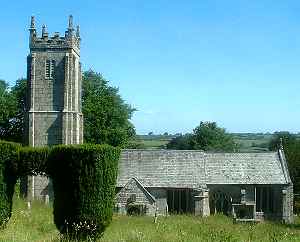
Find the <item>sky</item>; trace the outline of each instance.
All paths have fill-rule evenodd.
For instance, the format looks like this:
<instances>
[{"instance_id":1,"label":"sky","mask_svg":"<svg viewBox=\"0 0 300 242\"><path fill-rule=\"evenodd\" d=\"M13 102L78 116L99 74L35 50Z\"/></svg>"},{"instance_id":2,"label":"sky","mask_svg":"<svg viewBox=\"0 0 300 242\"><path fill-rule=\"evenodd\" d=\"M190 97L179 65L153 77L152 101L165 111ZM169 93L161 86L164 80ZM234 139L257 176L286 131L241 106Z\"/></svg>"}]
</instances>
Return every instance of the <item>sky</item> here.
<instances>
[{"instance_id":1,"label":"sky","mask_svg":"<svg viewBox=\"0 0 300 242\"><path fill-rule=\"evenodd\" d=\"M50 35L57 31L63 34L67 27L68 15L73 14L75 24L79 24L81 29L81 60L84 70L92 69L103 74L106 79L110 80L110 85L118 87L123 99L137 109L132 119L138 134L146 134L151 131L157 134L165 132L174 133L183 133L190 132L202 121L214 121L229 132L272 132L282 130L293 132L300 132L300 13L300 1L258 0L186 0L151 0L101 1L97 0L75 1L14 1L0 0L1 11L0 20L1 37L0 42L0 77L13 85L18 78L26 76L26 57L29 52L28 43L28 30L31 15L36 16L36 24L40 34L42 24L46 24Z\"/></svg>"}]
</instances>

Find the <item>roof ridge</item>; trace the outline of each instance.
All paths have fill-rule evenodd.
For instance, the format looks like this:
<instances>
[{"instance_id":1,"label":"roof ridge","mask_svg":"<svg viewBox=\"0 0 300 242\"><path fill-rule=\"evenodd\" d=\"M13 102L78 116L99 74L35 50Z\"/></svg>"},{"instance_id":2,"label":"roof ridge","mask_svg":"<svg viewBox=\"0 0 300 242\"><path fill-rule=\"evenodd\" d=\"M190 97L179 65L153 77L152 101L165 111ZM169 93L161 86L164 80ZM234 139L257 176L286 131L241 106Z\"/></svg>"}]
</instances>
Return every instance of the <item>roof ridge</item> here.
<instances>
[{"instance_id":1,"label":"roof ridge","mask_svg":"<svg viewBox=\"0 0 300 242\"><path fill-rule=\"evenodd\" d=\"M161 152L187 152L196 153L213 154L271 154L276 153L276 151L272 151L256 152L225 152L219 151L221 152L216 151L212 151L196 150L185 150L167 149L156 149L150 148L152 149L123 149L120 151L140 152L145 151L154 152L152 151Z\"/></svg>"},{"instance_id":2,"label":"roof ridge","mask_svg":"<svg viewBox=\"0 0 300 242\"><path fill-rule=\"evenodd\" d=\"M144 190L144 193L145 191L147 195L149 195L151 199L155 202L156 202L156 201L155 197L151 195L151 194L143 185L136 177L132 177L131 179L135 180L138 185Z\"/></svg>"},{"instance_id":3,"label":"roof ridge","mask_svg":"<svg viewBox=\"0 0 300 242\"><path fill-rule=\"evenodd\" d=\"M289 172L288 167L287 161L285 155L284 150L281 148L277 150L278 154L281 166L282 166L282 170L287 183L292 183Z\"/></svg>"}]
</instances>

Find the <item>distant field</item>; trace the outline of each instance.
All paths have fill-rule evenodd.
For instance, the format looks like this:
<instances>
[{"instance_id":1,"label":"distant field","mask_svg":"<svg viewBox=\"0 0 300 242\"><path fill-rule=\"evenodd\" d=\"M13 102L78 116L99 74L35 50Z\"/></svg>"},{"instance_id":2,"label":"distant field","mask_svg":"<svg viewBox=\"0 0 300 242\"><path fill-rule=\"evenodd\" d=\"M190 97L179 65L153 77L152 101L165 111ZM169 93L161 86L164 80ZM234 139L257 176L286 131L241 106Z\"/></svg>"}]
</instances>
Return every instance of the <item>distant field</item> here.
<instances>
[{"instance_id":1,"label":"distant field","mask_svg":"<svg viewBox=\"0 0 300 242\"><path fill-rule=\"evenodd\" d=\"M268 151L267 145L271 138L272 138L272 134L239 133L233 133L234 140L240 145L240 151L243 152L261 152ZM171 135L138 135L140 142L144 145L146 149L160 149L164 148L167 143L173 138L177 136Z\"/></svg>"},{"instance_id":2,"label":"distant field","mask_svg":"<svg viewBox=\"0 0 300 242\"><path fill-rule=\"evenodd\" d=\"M274 242L278 241L285 242L300 242L299 220L297 218L296 225L286 225L267 222L256 224L249 223L245 224L234 224L231 218L220 215L212 216L205 218L201 218L197 216L179 215L174 215L167 217L159 217L157 224L153 223L153 217L142 217L114 216L111 224L105 232L103 237L96 242L203 242ZM0 242L66 242L70 241L61 238L53 222L52 208L37 202L33 204L30 212L26 207L25 202L19 199L15 199L14 202L12 217L6 229L0 231Z\"/></svg>"},{"instance_id":3,"label":"distant field","mask_svg":"<svg viewBox=\"0 0 300 242\"><path fill-rule=\"evenodd\" d=\"M155 140L142 140L143 146L144 144L146 148L151 149L160 149L164 148L164 144L165 146L169 141L170 140L160 139L155 139L157 140L153 139Z\"/></svg>"},{"instance_id":4,"label":"distant field","mask_svg":"<svg viewBox=\"0 0 300 242\"><path fill-rule=\"evenodd\" d=\"M235 140L240 146L240 151L245 152L259 152L268 151L268 145L269 141L273 138L272 134L255 134L245 133L247 134L239 133L235 133L231 135L233 135Z\"/></svg>"}]
</instances>

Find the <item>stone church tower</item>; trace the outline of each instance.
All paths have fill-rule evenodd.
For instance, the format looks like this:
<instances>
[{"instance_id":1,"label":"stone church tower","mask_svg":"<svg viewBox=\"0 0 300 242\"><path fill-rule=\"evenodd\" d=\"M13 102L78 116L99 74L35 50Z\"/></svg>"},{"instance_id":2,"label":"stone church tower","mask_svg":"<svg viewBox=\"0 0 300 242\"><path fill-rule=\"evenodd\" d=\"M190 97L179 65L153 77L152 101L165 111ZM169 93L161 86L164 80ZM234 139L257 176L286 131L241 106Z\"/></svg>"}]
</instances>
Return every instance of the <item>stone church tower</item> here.
<instances>
[{"instance_id":1,"label":"stone church tower","mask_svg":"<svg viewBox=\"0 0 300 242\"><path fill-rule=\"evenodd\" d=\"M82 80L80 58L80 40L79 26L74 31L73 22L73 17L70 16L67 30L62 38L58 32L55 32L53 36L49 36L45 26L42 27L42 33L40 37L37 35L34 17L31 17L31 24L29 30L30 34L29 41L30 53L27 59L27 81L28 79L27 88L28 92L27 96L26 135L27 145L34 147L41 146L47 146L59 144L79 144L83 142L83 117L81 111L81 90ZM29 177L27 183L27 195L32 198L38 198L43 199L48 192L48 180L43 177Z\"/></svg>"}]
</instances>

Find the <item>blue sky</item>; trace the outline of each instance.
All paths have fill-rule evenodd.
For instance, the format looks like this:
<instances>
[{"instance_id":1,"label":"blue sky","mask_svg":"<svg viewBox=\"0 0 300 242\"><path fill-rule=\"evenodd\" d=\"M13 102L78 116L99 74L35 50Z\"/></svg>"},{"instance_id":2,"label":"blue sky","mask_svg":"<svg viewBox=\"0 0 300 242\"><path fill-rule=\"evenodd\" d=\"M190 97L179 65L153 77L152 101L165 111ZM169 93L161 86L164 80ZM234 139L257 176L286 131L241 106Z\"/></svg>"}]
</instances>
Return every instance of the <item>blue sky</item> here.
<instances>
[{"instance_id":1,"label":"blue sky","mask_svg":"<svg viewBox=\"0 0 300 242\"><path fill-rule=\"evenodd\" d=\"M138 133L189 132L203 120L215 121L230 132L272 132L278 130L286 130L299 133L300 107L300 1L235 0L194 0L184 1L170 0L83 1L53 1L9 1L1 2L0 26L1 32L0 44L1 48L0 71L0 78L9 81L12 86L17 78L26 76L26 56L28 52L28 28L31 14L36 16L36 24L40 29L42 24L46 24L50 33L57 31L64 33L67 26L67 16L73 14L75 23L80 23L82 40L81 57L84 71L90 68L102 73L110 81L111 85L119 87L122 97L129 103L138 109L132 120Z\"/></svg>"}]
</instances>

